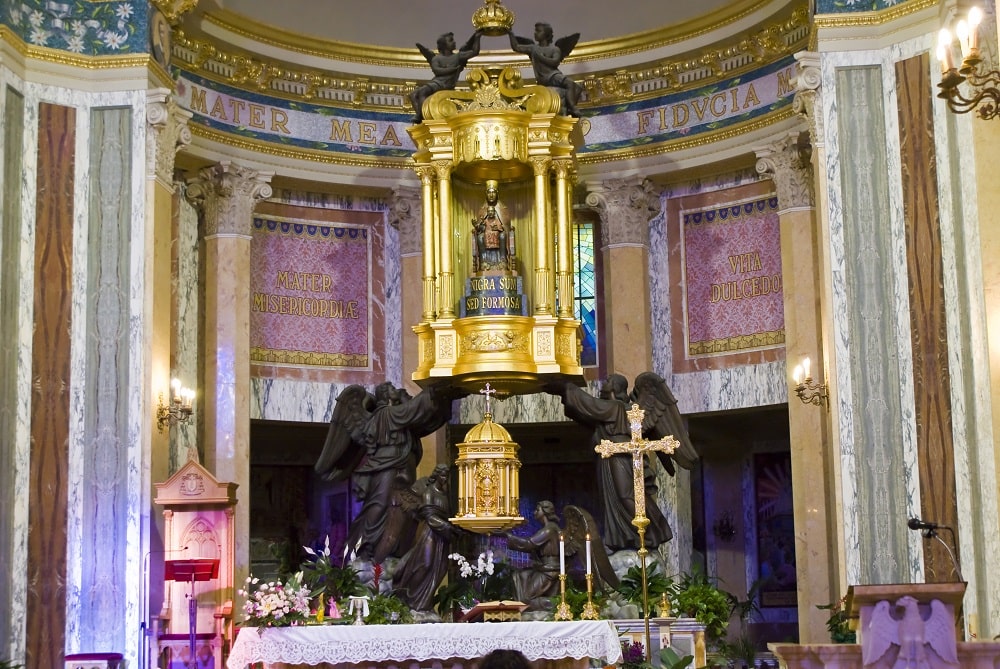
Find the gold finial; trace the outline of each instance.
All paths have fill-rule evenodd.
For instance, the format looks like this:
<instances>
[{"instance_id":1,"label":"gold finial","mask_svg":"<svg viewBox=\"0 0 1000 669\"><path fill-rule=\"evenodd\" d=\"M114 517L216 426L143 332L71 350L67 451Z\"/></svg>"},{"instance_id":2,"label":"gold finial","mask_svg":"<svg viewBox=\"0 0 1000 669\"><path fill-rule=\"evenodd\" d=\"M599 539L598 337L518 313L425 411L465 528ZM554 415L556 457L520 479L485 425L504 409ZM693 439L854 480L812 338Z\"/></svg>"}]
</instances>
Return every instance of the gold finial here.
<instances>
[{"instance_id":1,"label":"gold finial","mask_svg":"<svg viewBox=\"0 0 1000 669\"><path fill-rule=\"evenodd\" d=\"M498 36L505 35L513 26L515 18L514 13L502 5L500 0L484 0L484 4L475 11L472 18L472 25L486 36Z\"/></svg>"}]
</instances>

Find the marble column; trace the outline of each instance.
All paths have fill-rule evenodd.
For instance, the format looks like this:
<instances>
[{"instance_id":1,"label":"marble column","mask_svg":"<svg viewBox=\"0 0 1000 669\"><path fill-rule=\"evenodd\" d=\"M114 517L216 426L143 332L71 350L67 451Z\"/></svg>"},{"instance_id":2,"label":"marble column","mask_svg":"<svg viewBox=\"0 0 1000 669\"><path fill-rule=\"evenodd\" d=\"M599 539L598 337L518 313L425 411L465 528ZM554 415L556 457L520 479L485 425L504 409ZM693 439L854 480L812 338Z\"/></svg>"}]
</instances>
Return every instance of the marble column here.
<instances>
[{"instance_id":1,"label":"marble column","mask_svg":"<svg viewBox=\"0 0 1000 669\"><path fill-rule=\"evenodd\" d=\"M156 407L161 396L167 402L171 395L170 380L175 374L171 368L172 341L176 326L173 309L162 309L163 296L172 296L172 259L175 186L173 176L176 152L191 143L191 134L187 124L192 114L178 106L167 89L152 89L147 93L146 112L146 178L145 217L148 229L146 254L152 259L146 266L147 275L143 287L144 320L148 323L149 347L148 389L153 394L148 405ZM170 428L151 430L149 450L143 459L150 464L142 472L140 513L142 526L152 529L144 539L143 551L153 555L163 550L162 515L152 507L153 484L165 481L173 471L171 445L182 430L187 437L193 431L192 427L178 425ZM151 614L159 611L163 593L163 559L149 559L144 565L140 619L148 624ZM193 387L196 378L184 378L185 385Z\"/></svg>"},{"instance_id":2,"label":"marble column","mask_svg":"<svg viewBox=\"0 0 1000 669\"><path fill-rule=\"evenodd\" d=\"M421 198L422 188L398 186L393 191L390 203L389 223L399 231L401 263L400 275L402 311L402 385L412 394L419 392L421 388L411 380L411 374L418 364L418 340L411 327L424 320L423 306L427 303L422 297L427 286L423 252L425 222ZM438 463L450 464L445 430L438 431L422 439L424 456L418 465L417 477L428 476ZM429 170L422 170L421 177L429 176ZM429 180L424 178L424 186L430 187Z\"/></svg>"},{"instance_id":3,"label":"marble column","mask_svg":"<svg viewBox=\"0 0 1000 669\"><path fill-rule=\"evenodd\" d=\"M403 338L402 357L403 385L412 393L419 391L419 387L409 379L410 372L418 365L417 337L409 328L423 320L422 297L424 288L423 245L423 221L421 199L421 189L405 186L400 186L393 189L389 214L389 224L398 230L400 242L401 268L401 293Z\"/></svg>"},{"instance_id":4,"label":"marble column","mask_svg":"<svg viewBox=\"0 0 1000 669\"><path fill-rule=\"evenodd\" d=\"M601 250L603 257L603 280L604 314L600 335L604 341L602 352L606 357L606 371L623 374L631 380L638 374L651 369L651 332L648 270L649 262L649 220L660 211L660 200L651 183L638 177L605 181L588 185L587 205L597 210L601 220Z\"/></svg>"},{"instance_id":5,"label":"marble column","mask_svg":"<svg viewBox=\"0 0 1000 669\"><path fill-rule=\"evenodd\" d=\"M831 436L830 415L825 401L818 406L800 401L790 379L788 398L789 432L791 451L799 623L799 638L802 643L821 643L829 640L825 623L828 613L815 607L838 599L836 566L837 562L834 481L829 475L837 452ZM774 181L778 195L783 283L795 290L783 290L786 361L790 369L806 356L815 361L823 361L822 308L822 273L820 262L820 243L808 143L797 129L779 141L756 150L758 173ZM813 376L817 382L826 383L826 376L820 367Z\"/></svg>"},{"instance_id":6,"label":"marble column","mask_svg":"<svg viewBox=\"0 0 1000 669\"><path fill-rule=\"evenodd\" d=\"M204 423L203 445L205 466L219 481L238 483L235 528L234 583L242 583L249 570L250 454L250 367L249 334L250 310L250 247L253 210L258 201L271 196L270 179L272 175L224 161L203 169L188 185L187 196L199 205L203 214L205 295L204 308L204 375L195 398Z\"/></svg>"},{"instance_id":7,"label":"marble column","mask_svg":"<svg viewBox=\"0 0 1000 669\"><path fill-rule=\"evenodd\" d=\"M187 125L192 113L179 107L167 89L154 89L148 92L146 111L147 122L146 181L146 218L152 229L152 262L150 266L151 278L145 283L147 316L150 325L151 349L150 386L153 391L152 405L156 406L161 392L167 402L170 396L172 335L175 320L172 316L172 309L154 309L153 304L161 301L163 295L172 295L173 197L175 192L173 175L176 152L191 143L191 132ZM176 426L168 430L154 430L152 437L150 480L145 482L144 489L151 492L150 484L164 481L173 472L170 468L169 438L182 427ZM181 380L188 386L194 386L195 378Z\"/></svg>"}]
</instances>

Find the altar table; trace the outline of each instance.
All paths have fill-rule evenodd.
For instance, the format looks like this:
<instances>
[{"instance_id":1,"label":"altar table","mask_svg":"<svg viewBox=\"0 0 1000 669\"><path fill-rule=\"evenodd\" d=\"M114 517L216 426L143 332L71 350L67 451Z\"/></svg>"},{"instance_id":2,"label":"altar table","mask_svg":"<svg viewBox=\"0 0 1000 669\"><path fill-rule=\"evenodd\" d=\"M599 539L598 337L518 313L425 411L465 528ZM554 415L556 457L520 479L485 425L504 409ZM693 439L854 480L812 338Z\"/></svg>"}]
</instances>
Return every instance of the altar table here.
<instances>
[{"instance_id":1,"label":"altar table","mask_svg":"<svg viewBox=\"0 0 1000 669\"><path fill-rule=\"evenodd\" d=\"M242 628L226 661L228 669L243 669L254 662L269 665L352 665L356 668L368 667L408 669L433 667L447 669L472 665L496 648L520 650L536 666L553 664L548 661L579 660L571 664L587 666L590 658L602 659L605 664L614 664L622 658L618 631L610 620L594 621L546 622L532 621L477 623L437 623L406 625L335 625L274 628Z\"/></svg>"}]
</instances>

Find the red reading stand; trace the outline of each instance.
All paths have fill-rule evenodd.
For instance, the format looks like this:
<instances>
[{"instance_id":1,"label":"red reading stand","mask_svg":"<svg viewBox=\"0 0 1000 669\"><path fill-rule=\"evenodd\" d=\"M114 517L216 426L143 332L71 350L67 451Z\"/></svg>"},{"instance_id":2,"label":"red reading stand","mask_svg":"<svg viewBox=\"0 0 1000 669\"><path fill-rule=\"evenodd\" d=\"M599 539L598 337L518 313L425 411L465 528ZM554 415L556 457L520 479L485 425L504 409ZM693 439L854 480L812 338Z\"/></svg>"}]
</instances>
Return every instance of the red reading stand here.
<instances>
[{"instance_id":1,"label":"red reading stand","mask_svg":"<svg viewBox=\"0 0 1000 669\"><path fill-rule=\"evenodd\" d=\"M189 660L191 668L196 666L196 638L197 604L194 592L194 583L218 578L220 560L213 558L194 558L196 559L172 560L165 561L165 580L172 580L178 582L190 582L191 586L189 597L189 603L190 651Z\"/></svg>"}]
</instances>

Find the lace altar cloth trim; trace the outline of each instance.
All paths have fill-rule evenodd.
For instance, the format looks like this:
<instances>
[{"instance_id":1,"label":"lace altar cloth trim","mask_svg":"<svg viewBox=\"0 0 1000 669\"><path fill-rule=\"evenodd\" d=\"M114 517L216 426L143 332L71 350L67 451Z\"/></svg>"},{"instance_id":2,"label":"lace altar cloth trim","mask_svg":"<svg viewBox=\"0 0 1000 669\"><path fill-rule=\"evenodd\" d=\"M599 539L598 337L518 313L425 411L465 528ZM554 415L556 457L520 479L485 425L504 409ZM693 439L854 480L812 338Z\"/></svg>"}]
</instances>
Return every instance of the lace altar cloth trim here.
<instances>
[{"instance_id":1,"label":"lace altar cloth trim","mask_svg":"<svg viewBox=\"0 0 1000 669\"><path fill-rule=\"evenodd\" d=\"M328 626L311 626L262 629L242 628L227 661L227 669L242 669L255 662L294 664L353 663L462 658L467 659L480 658L498 648L520 650L529 659L597 658L614 665L622 658L618 632L611 621L542 622L442 623L414 625Z\"/></svg>"}]
</instances>

